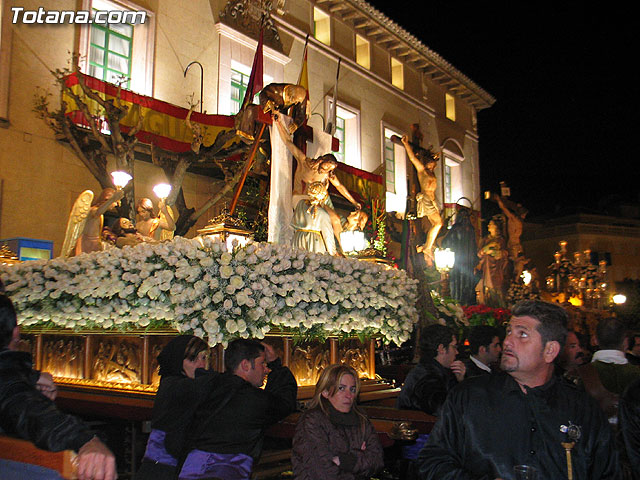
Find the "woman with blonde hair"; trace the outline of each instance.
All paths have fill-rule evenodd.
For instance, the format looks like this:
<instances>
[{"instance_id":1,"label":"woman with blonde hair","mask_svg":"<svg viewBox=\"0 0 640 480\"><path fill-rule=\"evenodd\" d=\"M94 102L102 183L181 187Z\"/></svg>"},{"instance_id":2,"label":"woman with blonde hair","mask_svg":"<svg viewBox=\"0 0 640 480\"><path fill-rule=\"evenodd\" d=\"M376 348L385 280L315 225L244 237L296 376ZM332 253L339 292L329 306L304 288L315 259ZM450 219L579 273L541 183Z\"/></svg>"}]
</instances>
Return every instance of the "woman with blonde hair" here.
<instances>
[{"instance_id":1,"label":"woman with blonde hair","mask_svg":"<svg viewBox=\"0 0 640 480\"><path fill-rule=\"evenodd\" d=\"M318 381L313 398L298 422L293 442L292 462L295 478L301 480L358 480L368 478L383 468L383 450L376 433L370 421L357 407L355 403L360 389L360 380L354 369L346 365L334 364L325 368Z\"/></svg>"}]
</instances>

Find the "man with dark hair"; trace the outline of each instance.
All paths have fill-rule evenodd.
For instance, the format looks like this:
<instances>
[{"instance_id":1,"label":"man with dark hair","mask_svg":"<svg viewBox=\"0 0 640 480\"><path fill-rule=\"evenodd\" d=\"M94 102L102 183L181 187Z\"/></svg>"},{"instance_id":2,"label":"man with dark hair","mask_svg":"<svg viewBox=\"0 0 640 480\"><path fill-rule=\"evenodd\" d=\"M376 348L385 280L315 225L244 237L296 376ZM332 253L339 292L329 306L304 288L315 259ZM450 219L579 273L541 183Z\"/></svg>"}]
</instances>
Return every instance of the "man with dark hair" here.
<instances>
[{"instance_id":1,"label":"man with dark hair","mask_svg":"<svg viewBox=\"0 0 640 480\"><path fill-rule=\"evenodd\" d=\"M189 430L189 443L188 452L179 478L198 479L222 478L249 479L254 464L261 454L265 428L296 410L297 382L288 368L283 366L280 359L270 345L253 340L237 339L230 343L225 352L225 364L226 372L215 379L210 390L198 407ZM268 376L265 388L261 389L267 372Z\"/></svg>"},{"instance_id":2,"label":"man with dark hair","mask_svg":"<svg viewBox=\"0 0 640 480\"><path fill-rule=\"evenodd\" d=\"M579 384L579 378L577 368L584 364L586 360L585 353L578 335L573 331L568 331L566 343L563 349L556 360L555 373L568 381L575 384Z\"/></svg>"},{"instance_id":3,"label":"man with dark hair","mask_svg":"<svg viewBox=\"0 0 640 480\"><path fill-rule=\"evenodd\" d=\"M501 363L502 373L468 379L450 392L427 442L419 457L421 479L461 478L505 479L514 478L514 466L525 464L538 470L539 478L553 479L566 478L573 472L573 478L600 480L620 478L618 455L614 448L611 431L602 412L591 398L579 389L559 379L553 372L553 363L563 346L567 333L567 314L559 305L533 300L522 302L514 307L503 344Z\"/></svg>"},{"instance_id":4,"label":"man with dark hair","mask_svg":"<svg viewBox=\"0 0 640 480\"><path fill-rule=\"evenodd\" d=\"M611 317L601 319L596 328L596 338L599 350L594 353L591 363L579 367L578 372L585 389L590 395L596 399L613 424L617 423L617 408L619 397L624 391L635 379L640 378L640 366L630 364L625 355L628 344L627 329L623 321L618 318Z\"/></svg>"},{"instance_id":5,"label":"man with dark hair","mask_svg":"<svg viewBox=\"0 0 640 480\"><path fill-rule=\"evenodd\" d=\"M502 350L498 328L487 325L479 325L472 328L468 338L471 354L469 358L465 363L466 367L466 374L465 378L469 378L481 375L492 374L492 367L499 359Z\"/></svg>"},{"instance_id":6,"label":"man with dark hair","mask_svg":"<svg viewBox=\"0 0 640 480\"><path fill-rule=\"evenodd\" d=\"M613 317L600 320L596 328L596 337L599 350L594 353L590 364L597 370L601 382L608 391L620 395L630 383L640 376L640 366L629 364L624 353L628 347L628 339L626 326L621 319Z\"/></svg>"},{"instance_id":7,"label":"man with dark hair","mask_svg":"<svg viewBox=\"0 0 640 480\"><path fill-rule=\"evenodd\" d=\"M92 430L77 418L59 411L51 399L56 396L54 390L44 388L53 386L49 376L42 379L42 374L32 369L31 354L14 350L19 340L19 330L15 309L7 296L0 294L0 430L32 442L39 448L52 451L73 450L78 451L78 479L83 480L114 480L116 476L115 458L111 451L97 438Z\"/></svg>"},{"instance_id":8,"label":"man with dark hair","mask_svg":"<svg viewBox=\"0 0 640 480\"><path fill-rule=\"evenodd\" d=\"M397 401L397 407L403 409L421 410L432 415L437 415L448 393L456 384L464 379L466 369L464 363L456 359L458 351L457 339L452 329L443 325L435 324L426 327L422 330L420 338L420 362L408 373Z\"/></svg>"}]
</instances>

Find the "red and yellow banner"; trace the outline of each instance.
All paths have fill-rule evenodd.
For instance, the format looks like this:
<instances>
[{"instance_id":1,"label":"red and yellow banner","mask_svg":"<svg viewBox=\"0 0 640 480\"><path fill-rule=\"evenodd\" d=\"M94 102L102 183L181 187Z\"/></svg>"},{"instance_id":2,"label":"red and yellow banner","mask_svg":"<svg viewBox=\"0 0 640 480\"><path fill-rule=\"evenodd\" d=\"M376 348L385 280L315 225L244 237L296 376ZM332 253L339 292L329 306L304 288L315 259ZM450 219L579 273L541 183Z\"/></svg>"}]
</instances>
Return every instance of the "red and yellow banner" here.
<instances>
[{"instance_id":1,"label":"red and yellow banner","mask_svg":"<svg viewBox=\"0 0 640 480\"><path fill-rule=\"evenodd\" d=\"M339 163L335 173L342 184L351 192L360 197L360 200L379 199L385 200L385 185L383 181L383 177L342 163Z\"/></svg>"},{"instance_id":2,"label":"red and yellow banner","mask_svg":"<svg viewBox=\"0 0 640 480\"><path fill-rule=\"evenodd\" d=\"M120 127L122 131L126 133L136 126L141 116L143 125L135 137L143 144L153 144L161 148L177 153L189 151L193 135L192 131L187 127L185 120L189 110L169 103L122 89L119 94L121 103L129 107L128 114L121 120ZM212 115L193 112L191 116L191 124L200 124L204 140L204 145L211 145L220 131L234 129L234 116ZM105 99L115 100L118 96L118 87L90 76L83 75L84 80L87 87ZM85 101L92 115L100 115L102 108L96 101L84 96L75 73L65 79L66 86ZM63 98L67 105L66 114L76 124L88 126L88 122L77 106L75 100L65 91Z\"/></svg>"}]
</instances>

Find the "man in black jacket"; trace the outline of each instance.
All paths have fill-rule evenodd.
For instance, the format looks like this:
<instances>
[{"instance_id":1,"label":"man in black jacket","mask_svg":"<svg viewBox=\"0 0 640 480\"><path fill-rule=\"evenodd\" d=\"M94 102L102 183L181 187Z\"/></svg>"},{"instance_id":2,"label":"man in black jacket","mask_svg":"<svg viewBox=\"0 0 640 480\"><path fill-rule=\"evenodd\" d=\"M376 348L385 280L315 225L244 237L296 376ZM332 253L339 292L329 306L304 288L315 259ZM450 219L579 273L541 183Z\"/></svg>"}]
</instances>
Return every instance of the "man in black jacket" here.
<instances>
[{"instance_id":1,"label":"man in black jacket","mask_svg":"<svg viewBox=\"0 0 640 480\"><path fill-rule=\"evenodd\" d=\"M457 340L451 328L437 323L426 327L422 330L420 338L420 363L410 371L406 378L397 401L397 407L403 409L421 410L432 415L437 415L448 393L456 384L464 379L466 369L464 363L456 359L458 348Z\"/></svg>"},{"instance_id":2,"label":"man in black jacket","mask_svg":"<svg viewBox=\"0 0 640 480\"><path fill-rule=\"evenodd\" d=\"M620 479L618 457L607 420L595 402L585 393L554 375L553 361L562 349L567 333L567 314L559 305L534 300L522 302L514 307L504 340L501 367L504 373L468 379L450 392L425 447L419 454L421 479L451 479L455 478L514 479L514 466L527 464L538 470L540 478L550 479L571 478L568 472L570 467L574 478L585 480Z\"/></svg>"},{"instance_id":3,"label":"man in black jacket","mask_svg":"<svg viewBox=\"0 0 640 480\"><path fill-rule=\"evenodd\" d=\"M53 395L52 384L45 375L43 380L40 373L32 369L31 354L14 350L19 338L19 331L15 309L7 296L0 294L0 430L33 442L38 447L49 451L73 450L78 451L78 476L80 480L113 480L117 477L114 455L80 419L60 412L51 399ZM39 382L49 388L43 391L37 387Z\"/></svg>"},{"instance_id":4,"label":"man in black jacket","mask_svg":"<svg viewBox=\"0 0 640 480\"><path fill-rule=\"evenodd\" d=\"M296 410L297 384L295 378L288 368L284 367L271 346L253 340L239 339L232 342L225 351L225 372L214 380L208 393L197 409L189 431L191 449L187 456L179 478L201 479L218 478L249 479L254 464L258 459L261 453L265 429ZM266 387L260 389L268 372Z\"/></svg>"},{"instance_id":5,"label":"man in black jacket","mask_svg":"<svg viewBox=\"0 0 640 480\"><path fill-rule=\"evenodd\" d=\"M469 378L492 373L492 365L499 360L502 349L498 329L489 325L479 325L473 327L469 335L469 343L471 354L469 358L466 362L466 373L465 378Z\"/></svg>"}]
</instances>

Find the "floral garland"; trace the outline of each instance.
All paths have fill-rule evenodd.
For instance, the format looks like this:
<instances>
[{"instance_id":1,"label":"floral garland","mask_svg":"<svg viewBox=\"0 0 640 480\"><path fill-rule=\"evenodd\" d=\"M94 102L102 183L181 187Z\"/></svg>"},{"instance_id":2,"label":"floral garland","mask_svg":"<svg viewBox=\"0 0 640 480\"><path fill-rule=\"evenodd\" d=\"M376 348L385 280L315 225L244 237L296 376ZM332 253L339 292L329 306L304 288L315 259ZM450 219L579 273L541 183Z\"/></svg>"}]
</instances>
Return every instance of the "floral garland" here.
<instances>
[{"instance_id":1,"label":"floral garland","mask_svg":"<svg viewBox=\"0 0 640 480\"><path fill-rule=\"evenodd\" d=\"M469 325L468 319L465 316L464 307L461 306L457 300L443 297L435 291L431 291L431 297L438 314L438 318L435 317L427 312L427 315L440 324L449 326L457 330L463 329Z\"/></svg>"},{"instance_id":2,"label":"floral garland","mask_svg":"<svg viewBox=\"0 0 640 480\"><path fill-rule=\"evenodd\" d=\"M511 316L511 313L509 309L501 308L493 308L483 304L473 305L463 307L465 316L468 320L468 324L472 326L481 325L501 326L501 325L509 320Z\"/></svg>"},{"instance_id":3,"label":"floral garland","mask_svg":"<svg viewBox=\"0 0 640 480\"><path fill-rule=\"evenodd\" d=\"M181 332L208 338L209 344L226 343L237 336L261 338L275 326L303 335L322 329L327 334L379 335L399 345L408 339L416 321L417 281L408 277L404 271L389 269L367 262L307 252L282 245L256 243L228 252L224 243L206 238L185 239L177 237L171 243L149 244L86 254L67 259L58 258L47 261L33 261L0 269L0 276L19 313L20 324L26 326L48 326L74 329L111 328L122 330L145 328L172 327Z\"/></svg>"}]
</instances>

